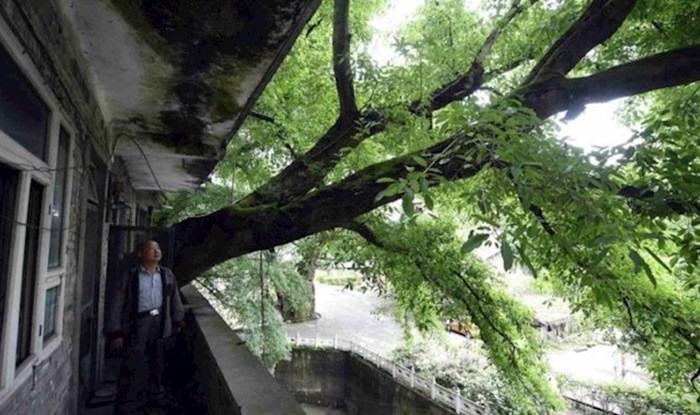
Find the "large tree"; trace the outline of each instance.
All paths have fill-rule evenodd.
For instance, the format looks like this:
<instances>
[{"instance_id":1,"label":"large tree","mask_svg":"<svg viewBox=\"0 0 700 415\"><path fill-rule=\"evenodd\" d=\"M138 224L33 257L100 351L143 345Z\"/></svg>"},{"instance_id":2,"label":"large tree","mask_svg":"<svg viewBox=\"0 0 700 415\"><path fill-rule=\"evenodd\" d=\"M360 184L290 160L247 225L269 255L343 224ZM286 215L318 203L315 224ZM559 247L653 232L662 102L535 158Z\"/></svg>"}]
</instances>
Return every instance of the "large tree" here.
<instances>
[{"instance_id":1,"label":"large tree","mask_svg":"<svg viewBox=\"0 0 700 415\"><path fill-rule=\"evenodd\" d=\"M499 367L513 366L523 372L538 354L517 342L525 318L515 318L512 333L501 330L507 322L498 308L520 315L517 307L488 290L489 273L459 256L489 239L500 248L507 268L515 259L538 273L546 271L576 308L624 331L628 345L638 351L644 363L670 388L693 389L700 357L698 286L700 167L698 156L700 97L696 81L700 79L700 4L680 1L642 0L493 1L475 12L456 0L429 2L394 42L401 64L382 66L373 63L366 50L371 33L366 19L382 2L338 1L324 4L261 99L252 118L233 141L220 170L225 178L249 174L237 190L250 191L218 210L174 224L176 273L184 284L221 262L255 251L271 248L331 229L348 229L385 253L384 264L396 255L410 258L403 273L432 283L432 289L459 301L481 327L488 344L508 344L496 357ZM629 144L586 155L557 141L551 117L564 112L566 120L581 114L587 104L635 96L627 102L623 117L637 131ZM415 220L414 201L418 197L433 211L451 210L485 227L471 233L461 254L441 237L451 228L443 222L430 225ZM401 198L407 224L398 227L382 219L382 208ZM546 395L546 390L526 379L521 388L532 395ZM434 246L431 237L441 241L439 257L427 257L424 252ZM418 280L406 278L405 292L420 294Z\"/></svg>"}]
</instances>

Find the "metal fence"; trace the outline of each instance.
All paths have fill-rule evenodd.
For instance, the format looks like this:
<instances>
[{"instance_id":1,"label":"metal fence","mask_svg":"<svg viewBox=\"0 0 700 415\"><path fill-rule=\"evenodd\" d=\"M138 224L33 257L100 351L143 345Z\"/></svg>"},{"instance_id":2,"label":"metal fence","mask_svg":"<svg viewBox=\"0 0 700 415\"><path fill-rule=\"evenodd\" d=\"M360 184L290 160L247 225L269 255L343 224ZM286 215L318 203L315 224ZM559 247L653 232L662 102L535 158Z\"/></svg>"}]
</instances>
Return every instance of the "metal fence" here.
<instances>
[{"instance_id":1,"label":"metal fence","mask_svg":"<svg viewBox=\"0 0 700 415\"><path fill-rule=\"evenodd\" d=\"M416 392L454 410L456 414L481 415L488 413L484 407L461 396L459 389L449 389L437 384L435 378L429 379L415 373L414 369L399 365L352 341L338 338L337 336L332 339L324 339L319 337L311 338L303 338L298 334L287 339L296 347L302 346L320 348L331 348L350 352L390 374L398 382Z\"/></svg>"}]
</instances>

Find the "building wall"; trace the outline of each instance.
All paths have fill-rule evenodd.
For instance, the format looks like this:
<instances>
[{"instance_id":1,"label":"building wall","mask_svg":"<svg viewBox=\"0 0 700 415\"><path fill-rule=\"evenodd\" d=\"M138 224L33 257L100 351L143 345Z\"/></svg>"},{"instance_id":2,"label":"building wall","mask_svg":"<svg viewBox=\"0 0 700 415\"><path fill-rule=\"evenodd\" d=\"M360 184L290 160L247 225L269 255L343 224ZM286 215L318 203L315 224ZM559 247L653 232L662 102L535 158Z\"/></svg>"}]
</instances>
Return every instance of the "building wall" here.
<instances>
[{"instance_id":1,"label":"building wall","mask_svg":"<svg viewBox=\"0 0 700 415\"><path fill-rule=\"evenodd\" d=\"M337 350L308 348L294 348L291 361L281 361L276 365L275 376L296 398L299 402L335 408L343 408L349 415L406 415L418 413L436 415L447 415L453 412L397 382L387 373L350 352Z\"/></svg>"},{"instance_id":2,"label":"building wall","mask_svg":"<svg viewBox=\"0 0 700 415\"><path fill-rule=\"evenodd\" d=\"M52 0L0 0L0 15L19 39L27 54L44 78L47 85L56 96L68 118L75 123L75 127L81 135L95 143L95 148L106 161L110 157L113 140L109 135L97 97L91 84L91 76L80 52L77 37L73 32L67 19L61 9L62 4L70 4L70 1Z\"/></svg>"},{"instance_id":3,"label":"building wall","mask_svg":"<svg viewBox=\"0 0 700 415\"><path fill-rule=\"evenodd\" d=\"M92 148L100 155L106 165L112 146L88 72L80 54L76 39L61 10L61 0L0 0L0 21L12 32L14 44L19 44L31 63L43 79L45 87L53 94L60 107L60 111L73 131L72 161L73 169L71 204L67 214L66 268L62 278L62 337L56 347L38 358L31 369L31 375L22 381L14 383L0 398L0 413L25 414L73 414L77 412L77 389L78 385L77 364L80 320L81 260L82 238L87 231L84 226L84 208L87 189L87 171L82 168Z\"/></svg>"}]
</instances>

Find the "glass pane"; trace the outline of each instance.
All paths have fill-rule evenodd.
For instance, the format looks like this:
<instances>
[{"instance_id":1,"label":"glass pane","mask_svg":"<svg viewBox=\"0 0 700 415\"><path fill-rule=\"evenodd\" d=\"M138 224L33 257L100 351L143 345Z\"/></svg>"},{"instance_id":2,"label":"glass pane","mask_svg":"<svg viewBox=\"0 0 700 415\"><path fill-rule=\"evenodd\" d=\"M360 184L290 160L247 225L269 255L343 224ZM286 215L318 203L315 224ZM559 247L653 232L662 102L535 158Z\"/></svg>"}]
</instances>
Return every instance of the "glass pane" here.
<instances>
[{"instance_id":1,"label":"glass pane","mask_svg":"<svg viewBox=\"0 0 700 415\"><path fill-rule=\"evenodd\" d=\"M46 160L47 133L49 114L49 109L9 54L0 44L0 129L15 140L33 154L42 160Z\"/></svg>"},{"instance_id":2,"label":"glass pane","mask_svg":"<svg viewBox=\"0 0 700 415\"><path fill-rule=\"evenodd\" d=\"M12 236L15 223L15 207L17 190L19 175L18 171L0 164L0 195L3 195L0 199L0 338L2 338L5 305L6 299L7 287L9 279L9 261L11 253L11 248Z\"/></svg>"},{"instance_id":3,"label":"glass pane","mask_svg":"<svg viewBox=\"0 0 700 415\"><path fill-rule=\"evenodd\" d=\"M45 304L44 327L43 341L45 341L52 337L56 333L57 323L58 308L60 289L60 285L47 290L46 295Z\"/></svg>"},{"instance_id":4,"label":"glass pane","mask_svg":"<svg viewBox=\"0 0 700 415\"><path fill-rule=\"evenodd\" d=\"M61 127L60 133L55 176L53 197L51 209L51 226L49 250L49 259L48 264L49 268L54 268L61 265L62 251L63 231L65 219L64 204L66 193L68 158L68 145L69 137L67 132Z\"/></svg>"},{"instance_id":5,"label":"glass pane","mask_svg":"<svg viewBox=\"0 0 700 415\"><path fill-rule=\"evenodd\" d=\"M17 367L31 354L31 344L33 328L33 317L35 293L40 231L42 209L43 187L33 180L30 187L27 217L26 221L27 225L21 285L21 293L19 315L18 335L16 361Z\"/></svg>"},{"instance_id":6,"label":"glass pane","mask_svg":"<svg viewBox=\"0 0 700 415\"><path fill-rule=\"evenodd\" d=\"M85 253L83 261L82 293L81 306L81 310L93 303L95 294L95 282L99 280L101 266L100 259L101 242L100 223L100 217L98 207L93 202L88 202L86 212L85 227L91 231L86 233L85 238Z\"/></svg>"}]
</instances>

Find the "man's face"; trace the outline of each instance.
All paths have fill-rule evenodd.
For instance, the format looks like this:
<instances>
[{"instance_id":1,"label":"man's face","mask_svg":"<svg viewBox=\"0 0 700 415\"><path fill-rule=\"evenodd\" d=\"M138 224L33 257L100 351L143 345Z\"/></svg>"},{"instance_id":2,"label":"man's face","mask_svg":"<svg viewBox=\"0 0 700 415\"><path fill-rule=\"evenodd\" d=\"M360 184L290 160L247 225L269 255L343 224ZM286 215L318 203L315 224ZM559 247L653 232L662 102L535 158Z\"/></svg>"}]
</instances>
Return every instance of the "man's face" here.
<instances>
[{"instance_id":1,"label":"man's face","mask_svg":"<svg viewBox=\"0 0 700 415\"><path fill-rule=\"evenodd\" d=\"M156 263L160 261L162 257L162 253L158 242L150 241L144 245L139 253L139 257L141 258L144 263Z\"/></svg>"}]
</instances>

